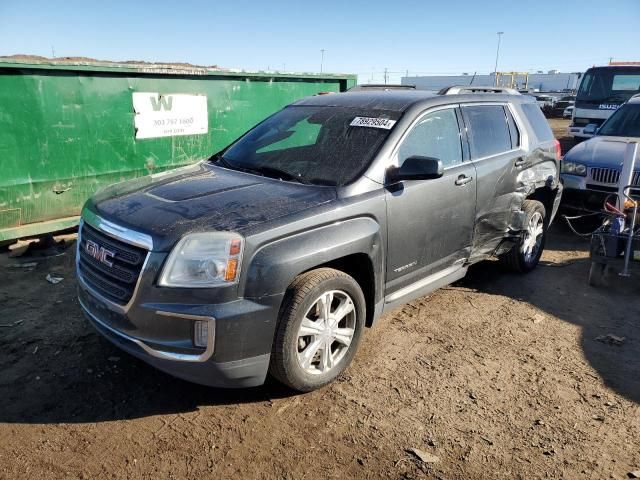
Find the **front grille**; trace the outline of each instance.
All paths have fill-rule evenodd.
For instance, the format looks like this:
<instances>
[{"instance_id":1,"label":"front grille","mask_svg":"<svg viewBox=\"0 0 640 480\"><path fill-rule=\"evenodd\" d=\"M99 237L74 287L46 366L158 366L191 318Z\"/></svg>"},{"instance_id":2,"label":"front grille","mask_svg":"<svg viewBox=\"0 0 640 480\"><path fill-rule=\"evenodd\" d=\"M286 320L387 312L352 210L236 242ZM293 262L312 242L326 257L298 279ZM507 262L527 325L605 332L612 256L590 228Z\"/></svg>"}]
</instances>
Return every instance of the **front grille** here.
<instances>
[{"instance_id":1,"label":"front grille","mask_svg":"<svg viewBox=\"0 0 640 480\"><path fill-rule=\"evenodd\" d=\"M612 185L618 185L619 179L620 179L621 171L616 169L608 168L602 168L594 167L589 169L590 171L590 176L593 181L603 184ZM631 184L640 186L640 171L636 171L633 175Z\"/></svg>"},{"instance_id":2,"label":"front grille","mask_svg":"<svg viewBox=\"0 0 640 480\"><path fill-rule=\"evenodd\" d=\"M119 304L125 304L131 299L148 252L142 248L134 246L106 235L84 222L79 237L79 269L83 279L90 287L103 296ZM106 263L95 258L87 252L87 245L88 240L110 252Z\"/></svg>"},{"instance_id":3,"label":"front grille","mask_svg":"<svg viewBox=\"0 0 640 480\"><path fill-rule=\"evenodd\" d=\"M616 169L606 168L597 168L595 167L590 169L590 173L592 180L599 183L613 185L617 185L620 175L620 171Z\"/></svg>"}]
</instances>

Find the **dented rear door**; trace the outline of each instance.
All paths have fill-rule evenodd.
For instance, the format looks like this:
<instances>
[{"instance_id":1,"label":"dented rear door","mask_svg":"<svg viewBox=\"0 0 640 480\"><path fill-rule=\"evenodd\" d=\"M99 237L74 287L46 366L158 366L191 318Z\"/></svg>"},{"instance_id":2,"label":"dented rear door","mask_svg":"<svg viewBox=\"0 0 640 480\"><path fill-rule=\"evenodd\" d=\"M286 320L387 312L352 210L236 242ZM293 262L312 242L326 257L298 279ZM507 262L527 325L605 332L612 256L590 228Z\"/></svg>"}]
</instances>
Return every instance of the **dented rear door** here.
<instances>
[{"instance_id":1,"label":"dented rear door","mask_svg":"<svg viewBox=\"0 0 640 480\"><path fill-rule=\"evenodd\" d=\"M523 199L523 195L518 186L518 174L525 164L526 152L521 148L520 132L507 105L499 103L493 104L481 103L461 106L465 124L472 162L475 166L477 178L477 206L472 249L470 260L474 261L489 256L493 253L510 229L514 213L520 211Z\"/></svg>"}]
</instances>

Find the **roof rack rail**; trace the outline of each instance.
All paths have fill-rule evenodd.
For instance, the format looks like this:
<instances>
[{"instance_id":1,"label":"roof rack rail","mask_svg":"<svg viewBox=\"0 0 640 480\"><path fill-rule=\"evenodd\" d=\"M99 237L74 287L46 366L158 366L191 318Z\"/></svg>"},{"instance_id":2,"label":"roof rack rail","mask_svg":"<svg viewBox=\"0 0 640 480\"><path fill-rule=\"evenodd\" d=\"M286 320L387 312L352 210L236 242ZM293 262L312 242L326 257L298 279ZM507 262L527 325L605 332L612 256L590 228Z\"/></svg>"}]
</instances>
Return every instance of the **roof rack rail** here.
<instances>
[{"instance_id":1,"label":"roof rack rail","mask_svg":"<svg viewBox=\"0 0 640 480\"><path fill-rule=\"evenodd\" d=\"M482 86L470 86L458 85L443 88L437 93L440 95L449 95L469 93L500 93L514 95L520 95L520 92L512 88L504 87Z\"/></svg>"},{"instance_id":2,"label":"roof rack rail","mask_svg":"<svg viewBox=\"0 0 640 480\"><path fill-rule=\"evenodd\" d=\"M359 84L349 89L349 91L357 91L378 90L382 90L386 91L393 90L417 90L416 85L410 84Z\"/></svg>"}]
</instances>

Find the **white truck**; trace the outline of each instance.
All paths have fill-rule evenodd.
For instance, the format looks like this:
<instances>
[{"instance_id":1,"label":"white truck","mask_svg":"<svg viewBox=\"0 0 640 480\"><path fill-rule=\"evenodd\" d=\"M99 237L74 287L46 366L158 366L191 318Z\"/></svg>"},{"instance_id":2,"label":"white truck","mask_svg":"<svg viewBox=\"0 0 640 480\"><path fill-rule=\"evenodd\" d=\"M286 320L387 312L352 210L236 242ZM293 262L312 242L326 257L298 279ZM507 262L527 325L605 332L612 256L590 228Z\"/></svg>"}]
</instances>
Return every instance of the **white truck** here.
<instances>
[{"instance_id":1,"label":"white truck","mask_svg":"<svg viewBox=\"0 0 640 480\"><path fill-rule=\"evenodd\" d=\"M568 128L568 134L576 138L591 138L603 122L610 117L613 112L634 95L640 93L640 62L634 62L623 64L612 62L609 66L594 67L587 70L582 78L577 94L571 124Z\"/></svg>"}]
</instances>

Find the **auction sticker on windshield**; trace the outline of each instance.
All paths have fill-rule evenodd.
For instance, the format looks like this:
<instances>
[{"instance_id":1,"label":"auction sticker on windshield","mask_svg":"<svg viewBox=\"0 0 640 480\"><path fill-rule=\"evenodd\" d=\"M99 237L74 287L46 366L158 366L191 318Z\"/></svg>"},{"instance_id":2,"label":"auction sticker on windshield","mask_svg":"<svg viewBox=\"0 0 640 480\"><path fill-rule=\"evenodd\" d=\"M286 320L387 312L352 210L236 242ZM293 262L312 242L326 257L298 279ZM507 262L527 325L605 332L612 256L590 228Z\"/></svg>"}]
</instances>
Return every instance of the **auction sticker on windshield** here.
<instances>
[{"instance_id":1,"label":"auction sticker on windshield","mask_svg":"<svg viewBox=\"0 0 640 480\"><path fill-rule=\"evenodd\" d=\"M384 118L362 117L355 117L353 121L350 124L350 126L367 127L374 128L391 129L397 121Z\"/></svg>"},{"instance_id":2,"label":"auction sticker on windshield","mask_svg":"<svg viewBox=\"0 0 640 480\"><path fill-rule=\"evenodd\" d=\"M186 135L206 134L208 129L207 96L199 94L162 94L155 92L135 92L132 94L133 108L135 113L134 122L136 139L164 137Z\"/></svg>"}]
</instances>

